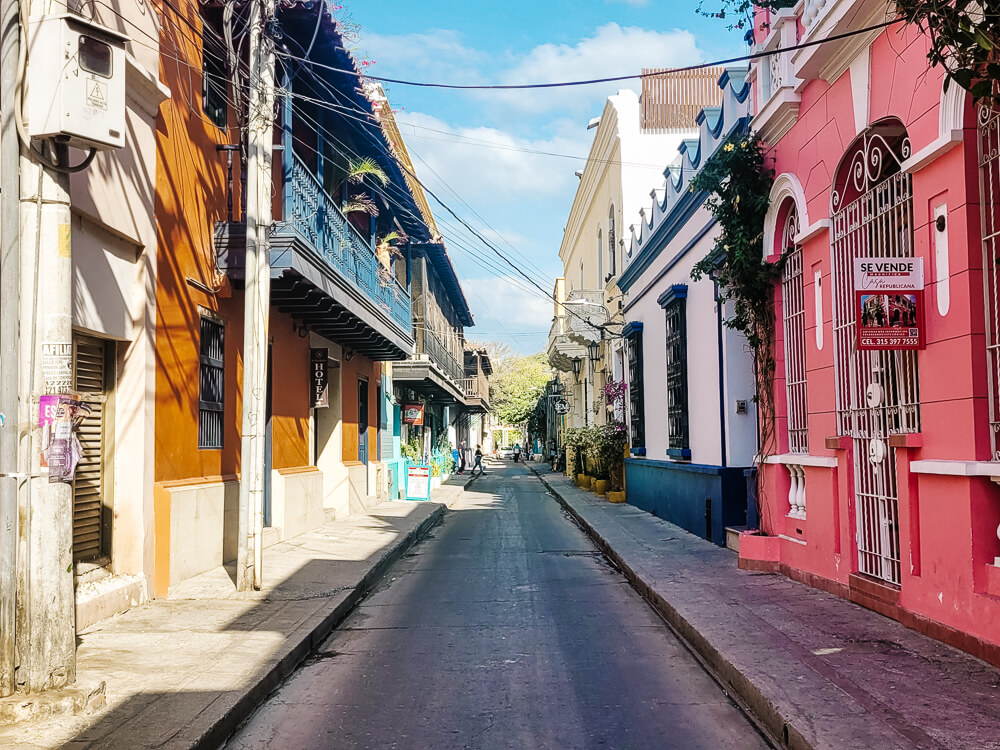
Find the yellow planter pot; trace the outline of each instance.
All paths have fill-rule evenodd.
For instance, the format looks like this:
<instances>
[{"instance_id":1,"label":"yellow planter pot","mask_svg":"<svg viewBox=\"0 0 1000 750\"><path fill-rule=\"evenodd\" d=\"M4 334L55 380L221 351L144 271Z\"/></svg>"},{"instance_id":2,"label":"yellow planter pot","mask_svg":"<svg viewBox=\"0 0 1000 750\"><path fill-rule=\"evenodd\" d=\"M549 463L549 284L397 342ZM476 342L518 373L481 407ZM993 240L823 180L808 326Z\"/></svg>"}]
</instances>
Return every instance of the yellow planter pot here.
<instances>
[{"instance_id":1,"label":"yellow planter pot","mask_svg":"<svg viewBox=\"0 0 1000 750\"><path fill-rule=\"evenodd\" d=\"M609 502L614 503L625 503L625 491L609 491L607 494L607 498Z\"/></svg>"},{"instance_id":2,"label":"yellow planter pot","mask_svg":"<svg viewBox=\"0 0 1000 750\"><path fill-rule=\"evenodd\" d=\"M599 495L604 495L608 492L609 484L608 480L598 479L600 480L595 480L592 487L594 492Z\"/></svg>"},{"instance_id":3,"label":"yellow planter pot","mask_svg":"<svg viewBox=\"0 0 1000 750\"><path fill-rule=\"evenodd\" d=\"M589 477L584 474L577 474L576 477L576 482L577 486L582 487L589 486Z\"/></svg>"}]
</instances>

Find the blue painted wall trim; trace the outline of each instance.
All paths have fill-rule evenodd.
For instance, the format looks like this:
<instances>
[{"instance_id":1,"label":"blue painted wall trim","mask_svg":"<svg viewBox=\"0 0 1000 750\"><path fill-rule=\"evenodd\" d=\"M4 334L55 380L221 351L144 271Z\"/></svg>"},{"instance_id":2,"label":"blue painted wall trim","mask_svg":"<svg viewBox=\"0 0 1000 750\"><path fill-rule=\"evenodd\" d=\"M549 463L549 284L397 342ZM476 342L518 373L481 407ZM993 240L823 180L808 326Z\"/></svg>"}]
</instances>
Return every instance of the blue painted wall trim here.
<instances>
[{"instance_id":1,"label":"blue painted wall trim","mask_svg":"<svg viewBox=\"0 0 1000 750\"><path fill-rule=\"evenodd\" d=\"M630 321L622 328L622 337L627 337L636 333L642 332L643 328L643 322L639 321Z\"/></svg>"},{"instance_id":2,"label":"blue painted wall trim","mask_svg":"<svg viewBox=\"0 0 1000 750\"><path fill-rule=\"evenodd\" d=\"M623 292L627 292L654 261L660 253L700 207L708 196L707 190L688 192L679 199L672 209L670 215L658 225L636 257L620 276L618 286Z\"/></svg>"},{"instance_id":3,"label":"blue painted wall trim","mask_svg":"<svg viewBox=\"0 0 1000 750\"><path fill-rule=\"evenodd\" d=\"M666 308L672 301L677 300L686 299L688 295L688 288L686 284L674 284L669 287L658 297L657 302L661 308Z\"/></svg>"},{"instance_id":4,"label":"blue painted wall trim","mask_svg":"<svg viewBox=\"0 0 1000 750\"><path fill-rule=\"evenodd\" d=\"M627 502L721 546L725 545L725 527L745 524L747 505L745 467L726 467L632 458L625 460Z\"/></svg>"},{"instance_id":5,"label":"blue painted wall trim","mask_svg":"<svg viewBox=\"0 0 1000 750\"><path fill-rule=\"evenodd\" d=\"M631 450L631 454L637 456L646 456L647 452L645 447L633 447Z\"/></svg>"}]
</instances>

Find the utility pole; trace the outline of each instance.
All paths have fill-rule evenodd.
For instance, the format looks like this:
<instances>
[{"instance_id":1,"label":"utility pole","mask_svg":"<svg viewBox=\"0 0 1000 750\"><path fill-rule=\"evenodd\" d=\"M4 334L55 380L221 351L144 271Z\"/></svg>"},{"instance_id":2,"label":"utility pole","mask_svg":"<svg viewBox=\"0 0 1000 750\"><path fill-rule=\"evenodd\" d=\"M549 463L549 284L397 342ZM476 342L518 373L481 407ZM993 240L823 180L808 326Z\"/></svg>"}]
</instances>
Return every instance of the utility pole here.
<instances>
[{"instance_id":1,"label":"utility pole","mask_svg":"<svg viewBox=\"0 0 1000 750\"><path fill-rule=\"evenodd\" d=\"M16 635L19 654L19 681L29 693L61 687L75 681L76 671L72 484L52 481L42 470L42 432L39 422L40 396L72 392L72 267L69 175L25 156L21 160L21 255L22 261L21 318L25 323L21 344L22 383L30 384L27 398L22 398L19 423L25 427L28 476L20 503L20 548L24 553L18 562L20 597ZM68 147L56 145L54 154L57 165L68 165Z\"/></svg>"},{"instance_id":2,"label":"utility pole","mask_svg":"<svg viewBox=\"0 0 1000 750\"><path fill-rule=\"evenodd\" d=\"M250 76L249 83L248 140L244 339L241 464L237 574L237 590L260 589L262 580L262 554L266 402L269 331L270 277L269 250L271 220L271 174L274 108L274 69L273 42L263 33L275 15L275 0L252 0L249 23Z\"/></svg>"},{"instance_id":3,"label":"utility pole","mask_svg":"<svg viewBox=\"0 0 1000 750\"><path fill-rule=\"evenodd\" d=\"M15 105L16 72L20 43L20 25L18 0L0 0L0 351L17 352L19 347L20 263L19 252L20 144L15 125ZM8 358L5 364L0 364L0 493L0 698L9 695L16 690L15 676L16 656L15 624L16 620L18 504L17 499L19 384L19 367Z\"/></svg>"}]
</instances>

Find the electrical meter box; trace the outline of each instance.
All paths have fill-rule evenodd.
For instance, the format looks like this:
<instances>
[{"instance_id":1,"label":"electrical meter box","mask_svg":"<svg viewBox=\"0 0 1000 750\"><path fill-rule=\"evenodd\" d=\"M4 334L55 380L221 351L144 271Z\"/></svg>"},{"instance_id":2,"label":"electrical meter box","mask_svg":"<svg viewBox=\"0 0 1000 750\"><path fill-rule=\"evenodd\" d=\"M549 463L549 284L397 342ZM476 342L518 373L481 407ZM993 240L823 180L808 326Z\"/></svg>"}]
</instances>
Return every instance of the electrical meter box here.
<instances>
[{"instance_id":1,"label":"electrical meter box","mask_svg":"<svg viewBox=\"0 0 1000 750\"><path fill-rule=\"evenodd\" d=\"M28 45L23 110L27 133L34 138L50 138L77 148L106 150L123 148L125 132L125 86L126 70L125 47L127 36L74 14L62 14L44 17L29 22L27 37Z\"/></svg>"}]
</instances>

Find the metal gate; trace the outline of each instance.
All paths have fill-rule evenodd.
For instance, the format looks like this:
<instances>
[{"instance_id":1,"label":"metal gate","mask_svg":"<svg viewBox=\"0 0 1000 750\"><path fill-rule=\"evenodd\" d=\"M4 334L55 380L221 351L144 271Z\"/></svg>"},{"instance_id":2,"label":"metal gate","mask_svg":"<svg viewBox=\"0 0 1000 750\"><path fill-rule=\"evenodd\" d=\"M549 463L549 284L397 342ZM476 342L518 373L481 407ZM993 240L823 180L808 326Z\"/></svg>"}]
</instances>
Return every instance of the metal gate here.
<instances>
[{"instance_id":1,"label":"metal gate","mask_svg":"<svg viewBox=\"0 0 1000 750\"><path fill-rule=\"evenodd\" d=\"M1000 113L988 105L980 105L978 112L978 147L980 183L985 296L986 332L991 453L992 460L1000 462L1000 265L1000 169Z\"/></svg>"},{"instance_id":2,"label":"metal gate","mask_svg":"<svg viewBox=\"0 0 1000 750\"><path fill-rule=\"evenodd\" d=\"M856 320L853 263L855 257L913 257L912 191L910 175L900 171L900 164L908 157L910 147L904 126L894 119L878 122L855 141L838 168L832 199L833 231L834 336L838 433L853 438L854 476L854 500L857 525L856 536L860 572L898 585L900 581L900 558L898 500L895 450L889 446L889 436L919 431L919 408L917 359L914 351L858 351L856 344Z\"/></svg>"}]
</instances>

